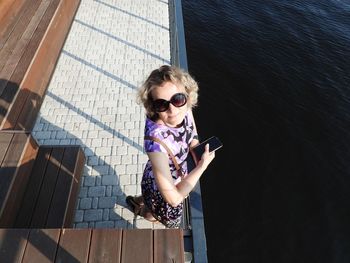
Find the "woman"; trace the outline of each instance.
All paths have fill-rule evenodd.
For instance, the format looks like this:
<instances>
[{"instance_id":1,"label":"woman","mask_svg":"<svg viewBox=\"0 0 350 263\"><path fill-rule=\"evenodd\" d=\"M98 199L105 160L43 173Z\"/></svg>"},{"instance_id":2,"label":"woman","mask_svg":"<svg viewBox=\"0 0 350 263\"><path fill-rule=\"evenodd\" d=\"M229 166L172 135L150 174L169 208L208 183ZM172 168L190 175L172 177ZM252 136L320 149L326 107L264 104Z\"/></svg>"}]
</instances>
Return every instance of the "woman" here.
<instances>
[{"instance_id":1,"label":"woman","mask_svg":"<svg viewBox=\"0 0 350 263\"><path fill-rule=\"evenodd\" d=\"M138 92L138 101L145 107L146 115L144 148L149 158L146 164L141 184L142 196L133 197L129 195L126 199L127 204L132 208L135 214L142 216L149 221L160 222L169 228L176 228L180 227L184 199L189 195L201 176L215 156L214 152L209 153L209 145L206 145L205 152L192 171L188 174L186 159L190 149L199 143L196 127L192 112L192 108L196 106L198 94L198 86L194 79L186 72L173 66L164 65L157 69L153 70ZM170 157L173 153L175 160ZM179 166L180 170L175 169Z\"/></svg>"}]
</instances>

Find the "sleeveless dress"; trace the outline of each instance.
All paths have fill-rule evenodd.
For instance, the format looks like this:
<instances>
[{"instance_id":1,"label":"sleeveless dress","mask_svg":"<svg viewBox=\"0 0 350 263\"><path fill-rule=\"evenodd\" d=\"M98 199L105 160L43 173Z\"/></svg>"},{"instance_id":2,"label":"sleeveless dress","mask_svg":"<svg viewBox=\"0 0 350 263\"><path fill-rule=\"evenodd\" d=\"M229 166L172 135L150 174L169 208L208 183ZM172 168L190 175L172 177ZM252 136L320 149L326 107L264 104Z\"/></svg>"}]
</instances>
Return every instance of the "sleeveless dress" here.
<instances>
[{"instance_id":1,"label":"sleeveless dress","mask_svg":"<svg viewBox=\"0 0 350 263\"><path fill-rule=\"evenodd\" d=\"M146 117L145 130L145 136L152 136L160 139L170 148L182 170L182 172L185 176L188 174L186 158L187 158L189 151L189 146L195 135L198 136L194 129L193 120L188 112L187 113L181 126L175 128L164 125L158 124ZM141 185L142 193L145 204L152 213L155 218L169 228L176 228L180 227L183 207L183 202L176 207L173 207L165 201L159 191L155 181L150 160L149 159L145 166ZM169 165L171 174L175 184L179 183L181 179L177 172L175 167L167 151L163 146L156 142L151 140L144 140L144 146L145 152L163 152L169 156Z\"/></svg>"}]
</instances>

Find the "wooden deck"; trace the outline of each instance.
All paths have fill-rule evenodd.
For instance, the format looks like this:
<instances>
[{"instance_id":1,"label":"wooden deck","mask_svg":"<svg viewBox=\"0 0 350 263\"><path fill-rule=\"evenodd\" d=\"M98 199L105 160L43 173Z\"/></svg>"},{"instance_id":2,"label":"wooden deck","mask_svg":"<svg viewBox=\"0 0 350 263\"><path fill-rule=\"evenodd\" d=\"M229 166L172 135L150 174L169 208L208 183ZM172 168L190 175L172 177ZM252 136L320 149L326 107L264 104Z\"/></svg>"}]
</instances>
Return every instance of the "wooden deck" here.
<instances>
[{"instance_id":1,"label":"wooden deck","mask_svg":"<svg viewBox=\"0 0 350 263\"><path fill-rule=\"evenodd\" d=\"M0 229L0 262L5 263L11 263L18 262L25 263L29 262L42 263L50 262L75 263L98 263L128 263L132 262L139 263L183 263L184 259L183 234L181 229L160 229L156 230L146 229L129 230L121 229L15 229Z\"/></svg>"}]
</instances>

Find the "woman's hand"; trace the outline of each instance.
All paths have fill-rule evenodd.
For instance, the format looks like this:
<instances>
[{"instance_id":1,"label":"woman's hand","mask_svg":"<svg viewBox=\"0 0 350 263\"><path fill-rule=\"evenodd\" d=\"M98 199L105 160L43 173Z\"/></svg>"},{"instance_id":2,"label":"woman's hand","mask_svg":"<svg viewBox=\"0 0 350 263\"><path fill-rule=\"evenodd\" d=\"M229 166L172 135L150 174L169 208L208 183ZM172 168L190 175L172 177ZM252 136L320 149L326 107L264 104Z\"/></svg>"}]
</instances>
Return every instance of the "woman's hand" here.
<instances>
[{"instance_id":1,"label":"woman's hand","mask_svg":"<svg viewBox=\"0 0 350 263\"><path fill-rule=\"evenodd\" d=\"M209 152L209 144L206 144L205 146L205 150L201 157L201 158L198 163L197 166L199 166L203 169L205 170L207 167L215 157L215 151Z\"/></svg>"}]
</instances>

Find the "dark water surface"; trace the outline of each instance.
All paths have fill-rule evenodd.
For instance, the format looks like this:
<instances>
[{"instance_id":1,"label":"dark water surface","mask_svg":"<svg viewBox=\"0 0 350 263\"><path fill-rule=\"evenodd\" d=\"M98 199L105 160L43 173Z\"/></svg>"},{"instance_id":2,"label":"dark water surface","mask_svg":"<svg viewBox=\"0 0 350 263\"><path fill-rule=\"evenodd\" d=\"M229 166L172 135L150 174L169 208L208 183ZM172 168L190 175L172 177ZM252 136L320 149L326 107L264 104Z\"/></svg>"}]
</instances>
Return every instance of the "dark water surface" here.
<instances>
[{"instance_id":1,"label":"dark water surface","mask_svg":"<svg viewBox=\"0 0 350 263\"><path fill-rule=\"evenodd\" d=\"M224 147L217 152L216 158L201 180L209 262L309 262L350 262L350 0L288 1L241 1L233 0L208 1L196 1L182 0L189 70L200 84L199 106L194 112L202 139L216 134L224 143Z\"/></svg>"}]
</instances>

